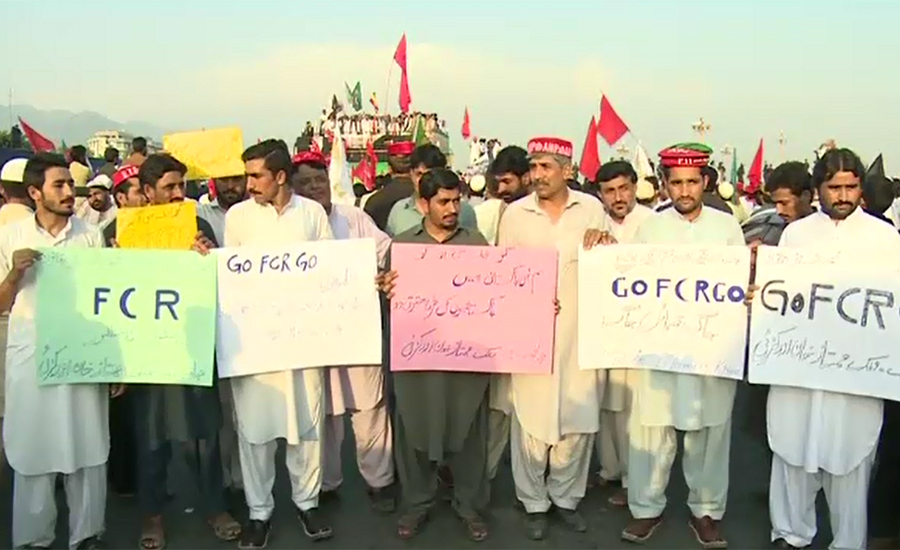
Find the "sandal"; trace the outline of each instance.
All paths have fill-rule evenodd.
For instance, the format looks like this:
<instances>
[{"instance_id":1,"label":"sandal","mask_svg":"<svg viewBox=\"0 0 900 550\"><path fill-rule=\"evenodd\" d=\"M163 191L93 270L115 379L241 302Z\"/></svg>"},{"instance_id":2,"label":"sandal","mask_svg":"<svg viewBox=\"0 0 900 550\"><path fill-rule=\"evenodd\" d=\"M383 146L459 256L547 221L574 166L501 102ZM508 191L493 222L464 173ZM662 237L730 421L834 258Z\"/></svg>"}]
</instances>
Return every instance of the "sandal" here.
<instances>
[{"instance_id":1,"label":"sandal","mask_svg":"<svg viewBox=\"0 0 900 550\"><path fill-rule=\"evenodd\" d=\"M401 516L398 522L398 536L405 540L414 537L429 519L429 513L425 510L407 512Z\"/></svg>"},{"instance_id":2,"label":"sandal","mask_svg":"<svg viewBox=\"0 0 900 550\"><path fill-rule=\"evenodd\" d=\"M480 542L486 540L489 533L487 525L483 518L476 514L468 516L460 516L469 537L474 542Z\"/></svg>"},{"instance_id":3,"label":"sandal","mask_svg":"<svg viewBox=\"0 0 900 550\"><path fill-rule=\"evenodd\" d=\"M207 522L213 529L214 535L221 541L233 541L240 537L242 529L240 524L227 512L222 513Z\"/></svg>"},{"instance_id":4,"label":"sandal","mask_svg":"<svg viewBox=\"0 0 900 550\"><path fill-rule=\"evenodd\" d=\"M139 546L143 550L163 550L166 545L165 533L161 516L154 516L145 520L140 539Z\"/></svg>"}]
</instances>

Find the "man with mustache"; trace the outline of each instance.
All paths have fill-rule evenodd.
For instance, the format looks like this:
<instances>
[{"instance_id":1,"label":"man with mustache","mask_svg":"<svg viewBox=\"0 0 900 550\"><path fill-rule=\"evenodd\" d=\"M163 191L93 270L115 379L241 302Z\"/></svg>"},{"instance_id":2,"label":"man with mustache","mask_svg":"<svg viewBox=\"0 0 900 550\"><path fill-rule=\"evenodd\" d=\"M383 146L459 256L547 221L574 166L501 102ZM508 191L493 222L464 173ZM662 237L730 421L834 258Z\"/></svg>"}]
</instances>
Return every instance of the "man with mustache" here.
<instances>
[{"instance_id":1,"label":"man with mustache","mask_svg":"<svg viewBox=\"0 0 900 550\"><path fill-rule=\"evenodd\" d=\"M395 500L390 491L394 481L394 468L392 452L392 431L384 390L384 375L381 364L371 366L329 367L325 377L326 409L322 493L335 493L343 482L342 472L341 449L344 437L344 415L349 414L356 443L356 453L359 470L368 487L373 509L384 514L395 510ZM318 202L324 209L335 239L373 239L376 243L378 267L384 267L391 242L390 238L376 227L371 218L358 207L332 203L331 188L327 171L327 160L320 152L301 152L292 158L295 169L290 181L296 194Z\"/></svg>"},{"instance_id":2,"label":"man with mustache","mask_svg":"<svg viewBox=\"0 0 900 550\"><path fill-rule=\"evenodd\" d=\"M138 451L139 501L144 519L139 547L145 550L156 550L164 547L166 543L162 512L167 500L168 469L173 447L187 455L187 462L200 490L200 508L216 537L224 541L235 540L240 534L240 526L226 509L222 464L219 446L219 430L222 424L217 376L210 387L144 384L133 386L135 429ZM140 166L137 178L150 205L161 205L184 201L186 166L168 154L151 154ZM215 247L215 233L208 223L198 216L196 220L198 231L194 246ZM115 219L108 230L115 239Z\"/></svg>"},{"instance_id":3,"label":"man with mustache","mask_svg":"<svg viewBox=\"0 0 900 550\"><path fill-rule=\"evenodd\" d=\"M792 387L772 386L769 391L767 416L768 438L773 454L769 503L773 542L781 548L801 548L810 545L817 532L815 504L818 491L825 491L831 515L832 548L866 549L867 493L883 418L883 401L879 398ZM819 194L821 210L789 225L782 234L779 246L829 249L856 249L862 243L885 255L900 256L900 237L892 226L864 212L861 207L865 169L857 155L848 149L834 149L826 151L813 168L812 181Z\"/></svg>"},{"instance_id":4,"label":"man with mustache","mask_svg":"<svg viewBox=\"0 0 900 550\"><path fill-rule=\"evenodd\" d=\"M490 244L496 244L497 231L502 214L508 205L529 193L528 173L530 169L526 150L520 147L514 146L508 146L498 152L488 169L487 178L487 191L489 198L474 207L476 215L478 228Z\"/></svg>"},{"instance_id":5,"label":"man with mustache","mask_svg":"<svg viewBox=\"0 0 900 550\"><path fill-rule=\"evenodd\" d=\"M377 191L366 201L364 209L375 222L378 228L383 231L387 230L389 216L395 204L399 201L409 197L416 191L411 179L410 156L415 149L415 144L411 142L396 142L387 146L388 162L390 169L390 177L385 185Z\"/></svg>"},{"instance_id":6,"label":"man with mustache","mask_svg":"<svg viewBox=\"0 0 900 550\"><path fill-rule=\"evenodd\" d=\"M554 137L540 137L529 140L528 147L532 193L508 206L500 222L498 245L513 247L554 247L558 252L557 304L558 308L553 355L553 372L546 375L511 374L511 402L503 407L499 393L493 407L513 411L510 442L513 474L517 497L527 512L526 535L533 540L545 539L548 527L547 513L553 505L564 523L575 532L584 532L588 527L577 509L586 489L594 436L599 429L601 384L597 370L580 370L577 360L577 271L579 246L611 242L608 218L599 199L571 189L566 184L573 174L572 142Z\"/></svg>"},{"instance_id":7,"label":"man with mustache","mask_svg":"<svg viewBox=\"0 0 900 550\"><path fill-rule=\"evenodd\" d=\"M652 370L635 370L630 375L633 401L629 426L628 487L628 504L633 518L622 533L622 538L628 542L645 543L660 526L667 501L665 491L677 449L676 430L686 432L682 466L689 489L688 504L692 514L689 525L699 543L705 548L726 548L727 542L718 531L718 523L724 515L727 498L732 407L736 388L736 380ZM691 244L745 246L743 234L735 217L707 206L703 201L705 182L702 169L708 165L711 149L703 144L682 143L659 152L664 184L673 206L644 220L632 242L644 244L686 245Z\"/></svg>"},{"instance_id":8,"label":"man with mustache","mask_svg":"<svg viewBox=\"0 0 900 550\"><path fill-rule=\"evenodd\" d=\"M12 510L12 547L50 548L55 539L57 514L56 490L58 475L63 477L69 512L68 548L91 549L100 547L105 521L108 450L108 399L122 394L122 385L84 384L39 385L35 329L36 265L42 260L37 248L62 247L103 248L103 241L99 231L75 216L74 181L63 158L56 155L39 154L27 161L22 180L36 207L35 214L6 226L0 239L0 311L11 311L5 383L7 396L4 434L7 456L15 474Z\"/></svg>"},{"instance_id":9,"label":"man with mustache","mask_svg":"<svg viewBox=\"0 0 900 550\"><path fill-rule=\"evenodd\" d=\"M596 449L600 460L601 470L598 476L602 485L620 480L622 488L608 500L615 506L627 506L628 422L631 406L630 370L626 369L600 370L599 376L607 376L600 420L600 428L596 440ZM643 222L655 214L651 209L637 203L636 196L638 175L628 161L613 161L601 166L596 178L599 188L599 197L609 215L611 232L616 242L625 244L633 242L636 233Z\"/></svg>"},{"instance_id":10,"label":"man with mustache","mask_svg":"<svg viewBox=\"0 0 900 550\"><path fill-rule=\"evenodd\" d=\"M804 163L797 161L791 161L779 165L766 180L764 186L766 193L770 196L778 215L788 224L804 218L813 213L815 209L812 205L813 193L812 183L808 168Z\"/></svg>"},{"instance_id":11,"label":"man with mustache","mask_svg":"<svg viewBox=\"0 0 900 550\"><path fill-rule=\"evenodd\" d=\"M108 175L100 174L87 183L88 194L88 198L77 211L76 215L90 224L97 226L102 229L106 227L115 217L117 212L117 208L110 196L113 185L112 180Z\"/></svg>"},{"instance_id":12,"label":"man with mustache","mask_svg":"<svg viewBox=\"0 0 900 550\"><path fill-rule=\"evenodd\" d=\"M469 372L397 372L393 373L395 396L395 455L402 488L403 513L398 523L398 536L406 540L415 536L427 520L435 502L438 464L444 463L453 475L453 507L462 521L471 540L478 542L488 538L488 527L481 513L489 501L489 481L486 470L488 401L489 374ZM461 182L456 174L446 168L427 171L421 179L416 207L425 214L418 226L396 236L395 242L435 245L461 245L484 246L488 244L477 231L459 225L461 197ZM390 271L385 278L382 289L389 300L392 296L394 279L399 275Z\"/></svg>"}]
</instances>

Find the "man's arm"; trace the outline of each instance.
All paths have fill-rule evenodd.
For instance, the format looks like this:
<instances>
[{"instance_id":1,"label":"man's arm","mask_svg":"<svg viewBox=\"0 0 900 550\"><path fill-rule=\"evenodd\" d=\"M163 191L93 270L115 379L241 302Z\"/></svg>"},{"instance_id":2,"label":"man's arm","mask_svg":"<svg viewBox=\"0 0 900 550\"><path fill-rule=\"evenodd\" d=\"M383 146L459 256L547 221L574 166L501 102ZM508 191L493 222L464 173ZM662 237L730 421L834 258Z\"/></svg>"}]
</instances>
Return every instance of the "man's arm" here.
<instances>
[{"instance_id":1,"label":"man's arm","mask_svg":"<svg viewBox=\"0 0 900 550\"><path fill-rule=\"evenodd\" d=\"M216 249L220 246L216 239L215 234L210 224L203 218L198 215L196 219L198 229L213 245Z\"/></svg>"}]
</instances>

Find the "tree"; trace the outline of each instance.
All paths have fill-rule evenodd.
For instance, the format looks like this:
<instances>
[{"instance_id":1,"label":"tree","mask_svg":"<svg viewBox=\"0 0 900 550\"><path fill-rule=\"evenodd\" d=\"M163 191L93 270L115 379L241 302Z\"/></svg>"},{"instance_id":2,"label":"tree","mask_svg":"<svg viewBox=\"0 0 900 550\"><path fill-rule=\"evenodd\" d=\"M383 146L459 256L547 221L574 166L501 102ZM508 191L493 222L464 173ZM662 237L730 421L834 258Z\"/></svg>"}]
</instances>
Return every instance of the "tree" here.
<instances>
[{"instance_id":1,"label":"tree","mask_svg":"<svg viewBox=\"0 0 900 550\"><path fill-rule=\"evenodd\" d=\"M0 147L10 148L14 148L14 138L12 133L10 130L6 130L0 129ZM29 150L31 150L31 146L26 136L22 133L21 138L22 143L19 148Z\"/></svg>"}]
</instances>

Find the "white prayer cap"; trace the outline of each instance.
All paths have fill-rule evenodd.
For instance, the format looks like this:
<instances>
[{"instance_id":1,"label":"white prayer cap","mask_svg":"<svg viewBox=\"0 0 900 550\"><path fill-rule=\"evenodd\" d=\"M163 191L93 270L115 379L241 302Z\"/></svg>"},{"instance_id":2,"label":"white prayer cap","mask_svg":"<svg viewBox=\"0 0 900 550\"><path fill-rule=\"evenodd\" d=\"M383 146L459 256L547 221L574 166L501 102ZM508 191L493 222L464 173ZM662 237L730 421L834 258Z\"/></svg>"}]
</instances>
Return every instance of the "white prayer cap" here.
<instances>
[{"instance_id":1,"label":"white prayer cap","mask_svg":"<svg viewBox=\"0 0 900 550\"><path fill-rule=\"evenodd\" d=\"M723 200L729 200L733 197L734 193L734 186L730 183L724 181L718 184L717 189L718 193Z\"/></svg>"},{"instance_id":2,"label":"white prayer cap","mask_svg":"<svg viewBox=\"0 0 900 550\"><path fill-rule=\"evenodd\" d=\"M649 200L653 198L655 193L655 189L652 183L647 180L643 178L637 182L636 193L636 198L639 200Z\"/></svg>"},{"instance_id":3,"label":"white prayer cap","mask_svg":"<svg viewBox=\"0 0 900 550\"><path fill-rule=\"evenodd\" d=\"M481 192L485 189L486 181L484 175L476 174L470 179L469 183L469 187L471 191L477 193Z\"/></svg>"},{"instance_id":4,"label":"white prayer cap","mask_svg":"<svg viewBox=\"0 0 900 550\"><path fill-rule=\"evenodd\" d=\"M100 174L87 183L86 187L91 188L102 188L106 190L111 190L113 185L111 178L104 174Z\"/></svg>"},{"instance_id":5,"label":"white prayer cap","mask_svg":"<svg viewBox=\"0 0 900 550\"><path fill-rule=\"evenodd\" d=\"M23 183L24 172L27 162L27 158L13 158L4 163L0 172L0 181L8 183Z\"/></svg>"}]
</instances>

